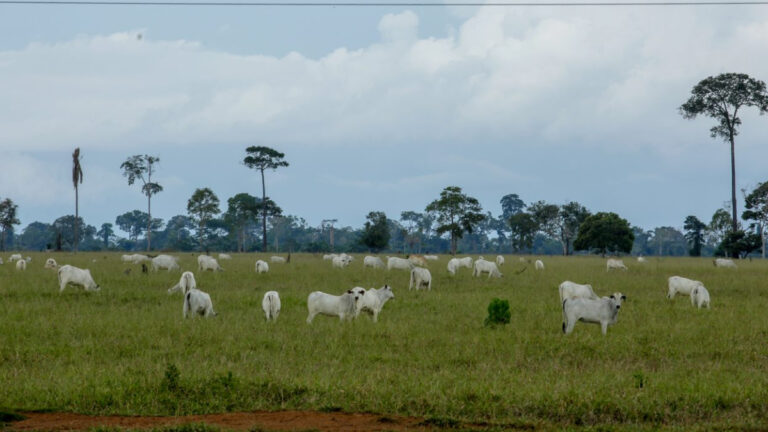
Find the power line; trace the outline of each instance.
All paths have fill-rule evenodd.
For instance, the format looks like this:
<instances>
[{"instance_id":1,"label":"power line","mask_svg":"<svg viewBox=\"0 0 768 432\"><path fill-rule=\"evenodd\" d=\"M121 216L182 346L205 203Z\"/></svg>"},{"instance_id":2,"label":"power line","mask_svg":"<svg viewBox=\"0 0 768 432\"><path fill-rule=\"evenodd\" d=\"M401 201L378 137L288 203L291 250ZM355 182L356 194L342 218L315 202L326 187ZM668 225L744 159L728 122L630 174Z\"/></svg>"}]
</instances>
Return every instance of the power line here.
<instances>
[{"instance_id":1,"label":"power line","mask_svg":"<svg viewBox=\"0 0 768 432\"><path fill-rule=\"evenodd\" d=\"M758 1L675 1L641 2L636 1L622 2L549 2L536 3L528 2L490 2L486 3L468 2L451 2L443 3L421 2L273 2L213 2L207 1L195 2L181 1L177 2L163 1L137 1L73 0L0 0L0 4L17 5L47 5L80 6L96 5L101 6L182 6L265 7L479 7L483 6L500 7L610 7L633 6L727 6L750 5L768 5L768 0Z\"/></svg>"}]
</instances>

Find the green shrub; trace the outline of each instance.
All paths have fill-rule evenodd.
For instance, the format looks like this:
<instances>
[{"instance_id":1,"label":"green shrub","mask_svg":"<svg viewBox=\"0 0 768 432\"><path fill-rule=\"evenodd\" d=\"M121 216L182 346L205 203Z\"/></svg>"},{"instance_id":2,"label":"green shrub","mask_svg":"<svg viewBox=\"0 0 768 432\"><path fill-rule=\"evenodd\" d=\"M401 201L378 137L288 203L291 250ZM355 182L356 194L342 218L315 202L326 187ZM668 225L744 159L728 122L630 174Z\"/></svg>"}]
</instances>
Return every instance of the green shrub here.
<instances>
[{"instance_id":1,"label":"green shrub","mask_svg":"<svg viewBox=\"0 0 768 432\"><path fill-rule=\"evenodd\" d=\"M488 307L488 316L484 321L485 326L494 326L500 324L509 324L511 317L509 302L506 300L502 300L495 297L490 303Z\"/></svg>"}]
</instances>

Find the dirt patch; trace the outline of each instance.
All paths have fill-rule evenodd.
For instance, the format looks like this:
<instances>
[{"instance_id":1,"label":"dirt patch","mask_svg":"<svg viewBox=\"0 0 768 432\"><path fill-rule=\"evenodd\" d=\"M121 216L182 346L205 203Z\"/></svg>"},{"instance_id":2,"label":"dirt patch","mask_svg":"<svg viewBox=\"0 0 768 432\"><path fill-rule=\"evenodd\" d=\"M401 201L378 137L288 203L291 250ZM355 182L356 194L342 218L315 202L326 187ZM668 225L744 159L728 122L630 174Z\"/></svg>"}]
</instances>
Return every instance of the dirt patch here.
<instances>
[{"instance_id":1,"label":"dirt patch","mask_svg":"<svg viewBox=\"0 0 768 432\"><path fill-rule=\"evenodd\" d=\"M281 411L277 412L253 412L182 416L178 417L106 416L92 416L69 413L21 413L27 418L10 424L7 430L12 431L80 431L98 427L112 427L130 429L147 429L182 425L192 423L202 423L230 430L248 430L260 428L267 430L282 431L305 431L309 430L330 431L359 431L364 432L387 431L424 431L433 430L424 419L419 418L336 412L329 413L309 411Z\"/></svg>"}]
</instances>

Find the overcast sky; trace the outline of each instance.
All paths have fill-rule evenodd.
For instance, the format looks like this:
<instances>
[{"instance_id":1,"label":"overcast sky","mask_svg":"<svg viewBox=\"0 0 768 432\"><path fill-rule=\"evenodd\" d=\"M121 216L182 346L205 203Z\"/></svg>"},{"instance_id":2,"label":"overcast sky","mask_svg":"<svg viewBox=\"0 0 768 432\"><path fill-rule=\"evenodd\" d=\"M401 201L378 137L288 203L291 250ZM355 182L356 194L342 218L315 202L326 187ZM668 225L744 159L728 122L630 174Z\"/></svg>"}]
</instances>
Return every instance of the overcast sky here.
<instances>
[{"instance_id":1,"label":"overcast sky","mask_svg":"<svg viewBox=\"0 0 768 432\"><path fill-rule=\"evenodd\" d=\"M516 192L527 202L542 200L559 204L575 199L593 211L615 211L635 226L679 226L690 213L706 221L730 196L729 146L708 136L712 119L684 120L677 111L700 79L724 72L741 72L768 81L768 6L521 8L506 7L362 8L213 8L0 5L0 195L18 203L22 225L75 213L70 154L79 145L84 173L80 210L87 223L97 226L133 209L147 210L138 186L128 186L118 167L128 155L145 153L160 156L157 178L165 190L153 199L153 216L165 219L186 212L186 202L196 188L211 187L226 208L226 199L241 191L260 196L260 177L240 164L249 145L266 145L284 152L291 166L267 174L267 192L287 213L305 217L312 226L333 217L342 225L361 226L368 211L380 210L396 220L404 209L420 211L447 185L458 185L496 215L500 212L499 198ZM737 146L737 188L750 188L768 179L768 117L745 111Z\"/></svg>"}]
</instances>

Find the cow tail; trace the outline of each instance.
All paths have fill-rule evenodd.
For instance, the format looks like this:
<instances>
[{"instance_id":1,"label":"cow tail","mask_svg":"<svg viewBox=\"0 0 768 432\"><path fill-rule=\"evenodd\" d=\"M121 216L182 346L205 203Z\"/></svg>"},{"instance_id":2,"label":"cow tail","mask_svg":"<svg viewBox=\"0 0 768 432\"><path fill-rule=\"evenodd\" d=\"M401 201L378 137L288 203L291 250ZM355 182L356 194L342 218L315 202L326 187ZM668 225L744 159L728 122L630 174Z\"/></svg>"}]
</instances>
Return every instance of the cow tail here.
<instances>
[{"instance_id":1,"label":"cow tail","mask_svg":"<svg viewBox=\"0 0 768 432\"><path fill-rule=\"evenodd\" d=\"M566 331L566 325L567 319L564 308L565 308L565 304L568 299L564 299L562 303L563 315L562 332L565 333Z\"/></svg>"},{"instance_id":2,"label":"cow tail","mask_svg":"<svg viewBox=\"0 0 768 432\"><path fill-rule=\"evenodd\" d=\"M270 319L272 318L274 314L274 310L273 303L272 295L267 296L269 303L269 314L268 319Z\"/></svg>"},{"instance_id":3,"label":"cow tail","mask_svg":"<svg viewBox=\"0 0 768 432\"><path fill-rule=\"evenodd\" d=\"M192 292L188 291L187 292L185 295L185 302L186 308L188 312L191 312L191 293Z\"/></svg>"}]
</instances>

